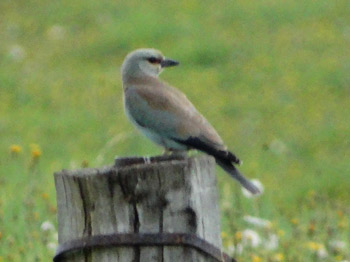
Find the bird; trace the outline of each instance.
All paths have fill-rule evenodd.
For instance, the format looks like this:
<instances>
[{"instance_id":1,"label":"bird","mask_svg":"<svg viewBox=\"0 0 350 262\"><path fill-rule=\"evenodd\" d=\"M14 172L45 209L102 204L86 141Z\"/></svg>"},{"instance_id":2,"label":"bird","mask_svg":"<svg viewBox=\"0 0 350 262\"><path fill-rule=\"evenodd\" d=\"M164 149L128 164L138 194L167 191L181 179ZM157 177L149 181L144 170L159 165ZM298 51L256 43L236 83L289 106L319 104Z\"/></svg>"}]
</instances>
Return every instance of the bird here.
<instances>
[{"instance_id":1,"label":"bird","mask_svg":"<svg viewBox=\"0 0 350 262\"><path fill-rule=\"evenodd\" d=\"M186 152L192 149L200 151L214 157L218 165L241 184L247 190L253 194L260 194L259 189L238 170L236 166L241 164L240 160L236 155L229 151L218 133L206 119L195 107L189 100L184 93L159 79L159 74L166 68L179 65L178 61L166 57L158 50L150 48L142 48L130 52L125 58L121 67L121 72L123 91L124 110L127 117L136 128L144 135L152 141L165 149L165 153L177 153Z\"/></svg>"}]
</instances>

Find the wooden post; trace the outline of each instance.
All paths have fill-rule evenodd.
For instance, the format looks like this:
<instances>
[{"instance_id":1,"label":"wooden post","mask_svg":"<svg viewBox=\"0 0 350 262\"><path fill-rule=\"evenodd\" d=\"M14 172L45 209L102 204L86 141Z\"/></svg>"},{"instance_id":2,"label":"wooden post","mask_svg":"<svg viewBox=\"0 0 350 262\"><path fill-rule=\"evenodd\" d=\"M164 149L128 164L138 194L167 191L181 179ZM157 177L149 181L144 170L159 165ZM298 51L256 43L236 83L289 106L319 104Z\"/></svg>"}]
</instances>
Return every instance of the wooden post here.
<instances>
[{"instance_id":1,"label":"wooden post","mask_svg":"<svg viewBox=\"0 0 350 262\"><path fill-rule=\"evenodd\" d=\"M55 174L55 182L57 194L59 244L84 237L103 234L124 233L193 233L221 249L220 222L214 158L206 156L194 157L155 157L147 159L141 158L126 158L116 159L116 165L102 168L93 168L70 171L64 170ZM124 262L168 262L197 261L208 262L217 261L203 253L189 247L178 246L150 247L124 247L101 248L67 254L63 261L105 262L109 261Z\"/></svg>"}]
</instances>

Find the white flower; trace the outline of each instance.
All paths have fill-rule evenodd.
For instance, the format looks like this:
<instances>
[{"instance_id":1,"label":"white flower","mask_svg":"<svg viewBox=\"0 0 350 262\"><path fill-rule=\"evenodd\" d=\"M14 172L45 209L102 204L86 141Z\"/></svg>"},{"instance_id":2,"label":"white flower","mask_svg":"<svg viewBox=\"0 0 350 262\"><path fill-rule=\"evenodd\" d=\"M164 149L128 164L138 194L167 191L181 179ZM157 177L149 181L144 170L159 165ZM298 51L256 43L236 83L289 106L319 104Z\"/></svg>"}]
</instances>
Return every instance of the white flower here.
<instances>
[{"instance_id":1,"label":"white flower","mask_svg":"<svg viewBox=\"0 0 350 262\"><path fill-rule=\"evenodd\" d=\"M232 244L233 245L229 245L227 248L228 254L232 256L235 254L235 250L236 250L234 245Z\"/></svg>"},{"instance_id":2,"label":"white flower","mask_svg":"<svg viewBox=\"0 0 350 262\"><path fill-rule=\"evenodd\" d=\"M287 148L285 144L280 140L279 139L275 139L270 143L269 147L272 152L279 155L286 152Z\"/></svg>"},{"instance_id":3,"label":"white flower","mask_svg":"<svg viewBox=\"0 0 350 262\"><path fill-rule=\"evenodd\" d=\"M278 248L279 244L279 239L277 235L275 234L269 234L268 240L264 241L264 245L265 249L270 250L274 250Z\"/></svg>"},{"instance_id":4,"label":"white flower","mask_svg":"<svg viewBox=\"0 0 350 262\"><path fill-rule=\"evenodd\" d=\"M256 231L249 229L247 229L242 232L242 239L243 245L248 246L254 247L258 247L261 243L261 240L259 235Z\"/></svg>"},{"instance_id":5,"label":"white flower","mask_svg":"<svg viewBox=\"0 0 350 262\"><path fill-rule=\"evenodd\" d=\"M239 242L236 246L234 245L233 244L228 246L227 249L228 254L232 256L237 255L241 255L243 251L243 245L240 243Z\"/></svg>"},{"instance_id":6,"label":"white flower","mask_svg":"<svg viewBox=\"0 0 350 262\"><path fill-rule=\"evenodd\" d=\"M241 244L237 244L235 248L235 254L237 255L241 255L243 252L243 245Z\"/></svg>"},{"instance_id":7,"label":"white flower","mask_svg":"<svg viewBox=\"0 0 350 262\"><path fill-rule=\"evenodd\" d=\"M255 195L250 192L244 188L242 186L242 191L243 195L247 198L252 198L256 197L260 195L264 192L264 187L262 183L257 179L252 179L251 182L260 190L260 194L255 194Z\"/></svg>"},{"instance_id":8,"label":"white flower","mask_svg":"<svg viewBox=\"0 0 350 262\"><path fill-rule=\"evenodd\" d=\"M49 221L46 221L42 223L41 226L41 230L46 231L51 231L55 229L54 225Z\"/></svg>"},{"instance_id":9,"label":"white flower","mask_svg":"<svg viewBox=\"0 0 350 262\"><path fill-rule=\"evenodd\" d=\"M51 242L50 241L47 245L48 249L55 251L57 247L57 243Z\"/></svg>"},{"instance_id":10,"label":"white flower","mask_svg":"<svg viewBox=\"0 0 350 262\"><path fill-rule=\"evenodd\" d=\"M317 253L317 257L320 259L324 259L328 257L328 253L326 249L323 247L322 247L318 249L316 255Z\"/></svg>"},{"instance_id":11,"label":"white flower","mask_svg":"<svg viewBox=\"0 0 350 262\"><path fill-rule=\"evenodd\" d=\"M259 218L260 217L249 216L247 215L243 217L244 221L255 226L265 228L270 228L272 224L271 223L271 222L265 219Z\"/></svg>"},{"instance_id":12,"label":"white flower","mask_svg":"<svg viewBox=\"0 0 350 262\"><path fill-rule=\"evenodd\" d=\"M59 25L54 25L50 27L47 32L48 37L53 40L58 40L63 39L66 33L66 31L64 27Z\"/></svg>"},{"instance_id":13,"label":"white flower","mask_svg":"<svg viewBox=\"0 0 350 262\"><path fill-rule=\"evenodd\" d=\"M26 52L23 47L17 44L16 44L12 46L11 46L9 51L9 55L13 60L18 61L22 61L26 56Z\"/></svg>"},{"instance_id":14,"label":"white flower","mask_svg":"<svg viewBox=\"0 0 350 262\"><path fill-rule=\"evenodd\" d=\"M58 242L58 234L56 231L53 235L53 239L57 242Z\"/></svg>"},{"instance_id":15,"label":"white flower","mask_svg":"<svg viewBox=\"0 0 350 262\"><path fill-rule=\"evenodd\" d=\"M71 160L69 166L70 168L71 169L78 169L79 167L76 161L72 160L72 162Z\"/></svg>"},{"instance_id":16,"label":"white flower","mask_svg":"<svg viewBox=\"0 0 350 262\"><path fill-rule=\"evenodd\" d=\"M332 250L336 251L345 250L346 246L346 243L342 241L338 240L333 240L329 242L329 245Z\"/></svg>"}]
</instances>

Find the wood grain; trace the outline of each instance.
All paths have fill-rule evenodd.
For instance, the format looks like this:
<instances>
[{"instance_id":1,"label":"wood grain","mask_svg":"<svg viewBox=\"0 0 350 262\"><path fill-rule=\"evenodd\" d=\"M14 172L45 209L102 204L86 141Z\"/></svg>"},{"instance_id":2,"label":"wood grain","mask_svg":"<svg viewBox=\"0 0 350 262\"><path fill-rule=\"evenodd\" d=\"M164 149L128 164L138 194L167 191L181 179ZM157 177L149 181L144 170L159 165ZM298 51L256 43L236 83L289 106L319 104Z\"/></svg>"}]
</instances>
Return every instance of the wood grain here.
<instances>
[{"instance_id":1,"label":"wood grain","mask_svg":"<svg viewBox=\"0 0 350 262\"><path fill-rule=\"evenodd\" d=\"M145 160L141 157L116 159L116 165L100 168L83 169L74 171L64 170L55 174L55 180L57 195L59 244L82 237L102 234L123 233L152 233L163 232L194 233L221 249L220 226L220 221L216 183L214 159L208 156L184 157L172 157L155 157ZM198 251L185 247L117 247L115 248L103 248L67 255L65 261L104 262L110 261L123 262L142 262L215 261Z\"/></svg>"}]
</instances>

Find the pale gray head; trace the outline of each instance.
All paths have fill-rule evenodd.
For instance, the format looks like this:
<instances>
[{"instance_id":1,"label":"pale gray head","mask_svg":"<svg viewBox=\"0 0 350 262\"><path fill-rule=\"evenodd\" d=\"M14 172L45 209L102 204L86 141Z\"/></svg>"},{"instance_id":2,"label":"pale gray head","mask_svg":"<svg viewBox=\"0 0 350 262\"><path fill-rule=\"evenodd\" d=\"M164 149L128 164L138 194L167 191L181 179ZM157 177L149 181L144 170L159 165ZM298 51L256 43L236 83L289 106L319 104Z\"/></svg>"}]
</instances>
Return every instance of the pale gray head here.
<instances>
[{"instance_id":1,"label":"pale gray head","mask_svg":"<svg viewBox=\"0 0 350 262\"><path fill-rule=\"evenodd\" d=\"M138 49L128 54L124 60L121 71L122 73L122 77L123 81L128 80L126 79L143 77L147 76L156 77L161 73L164 67L174 66L179 64L177 61L170 59L164 57L160 51L153 49Z\"/></svg>"}]
</instances>

